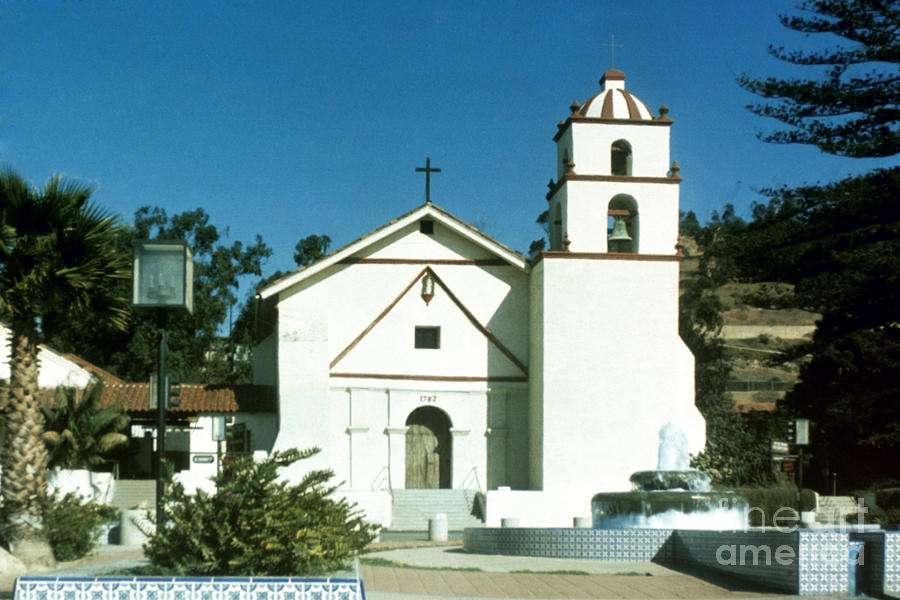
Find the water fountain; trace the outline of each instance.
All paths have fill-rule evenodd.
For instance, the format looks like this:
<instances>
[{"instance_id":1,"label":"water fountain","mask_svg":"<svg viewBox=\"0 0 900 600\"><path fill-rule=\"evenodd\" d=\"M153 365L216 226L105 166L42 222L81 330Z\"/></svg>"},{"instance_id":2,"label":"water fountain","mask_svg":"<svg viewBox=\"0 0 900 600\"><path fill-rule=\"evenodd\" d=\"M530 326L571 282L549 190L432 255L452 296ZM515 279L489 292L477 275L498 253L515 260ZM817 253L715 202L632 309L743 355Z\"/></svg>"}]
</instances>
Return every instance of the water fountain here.
<instances>
[{"instance_id":1,"label":"water fountain","mask_svg":"<svg viewBox=\"0 0 900 600\"><path fill-rule=\"evenodd\" d=\"M712 530L745 528L747 524L748 504L745 496L733 491L712 491L709 477L701 471L689 468L687 442L683 432L670 422L660 429L658 464L657 470L635 472L630 478L633 490L625 492L599 493L593 496L591 503L593 527L599 529L634 529L639 528Z\"/></svg>"},{"instance_id":2,"label":"water fountain","mask_svg":"<svg viewBox=\"0 0 900 600\"><path fill-rule=\"evenodd\" d=\"M708 569L724 575L774 587L795 594L846 594L850 589L849 578L856 575L849 552L851 532L747 528L748 503L742 495L734 492L712 491L708 476L688 466L687 444L683 431L668 423L660 431L658 470L635 472L630 479L634 489L629 492L595 494L591 502L593 527L486 527L465 529L463 550L473 553L612 561L653 562L693 569ZM852 547L858 549L861 538L878 549L900 542L890 540L885 532L868 534L857 533ZM876 573L887 573L885 564L876 552Z\"/></svg>"}]
</instances>

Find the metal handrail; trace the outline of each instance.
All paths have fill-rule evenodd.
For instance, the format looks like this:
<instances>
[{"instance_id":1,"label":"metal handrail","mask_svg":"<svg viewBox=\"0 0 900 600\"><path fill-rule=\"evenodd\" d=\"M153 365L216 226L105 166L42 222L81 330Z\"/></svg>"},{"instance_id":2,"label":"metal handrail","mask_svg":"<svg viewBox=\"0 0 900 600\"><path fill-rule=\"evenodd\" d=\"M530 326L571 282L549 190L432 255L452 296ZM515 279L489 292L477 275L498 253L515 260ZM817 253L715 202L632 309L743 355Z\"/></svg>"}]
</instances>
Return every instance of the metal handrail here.
<instances>
[{"instance_id":1,"label":"metal handrail","mask_svg":"<svg viewBox=\"0 0 900 600\"><path fill-rule=\"evenodd\" d=\"M389 465L386 465L381 468L374 478L370 487L372 491L385 490L390 491L391 487L390 484L389 469Z\"/></svg>"},{"instance_id":2,"label":"metal handrail","mask_svg":"<svg viewBox=\"0 0 900 600\"><path fill-rule=\"evenodd\" d=\"M473 479L475 484L475 489L479 491L483 491L478 476L477 470L477 466L473 466L472 468L463 480L460 486L463 489L471 489L470 483Z\"/></svg>"}]
</instances>

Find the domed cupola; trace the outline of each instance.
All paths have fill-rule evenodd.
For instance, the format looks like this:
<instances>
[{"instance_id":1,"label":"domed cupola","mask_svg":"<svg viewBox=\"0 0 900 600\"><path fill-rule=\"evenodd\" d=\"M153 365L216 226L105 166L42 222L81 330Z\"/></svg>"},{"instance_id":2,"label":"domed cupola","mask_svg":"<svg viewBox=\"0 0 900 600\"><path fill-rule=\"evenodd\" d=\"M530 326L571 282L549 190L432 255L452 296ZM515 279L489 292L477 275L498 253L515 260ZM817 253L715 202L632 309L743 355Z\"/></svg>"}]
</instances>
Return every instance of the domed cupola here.
<instances>
[{"instance_id":1,"label":"domed cupola","mask_svg":"<svg viewBox=\"0 0 900 600\"><path fill-rule=\"evenodd\" d=\"M625 89L625 73L615 69L609 69L599 81L601 91L588 100L577 111L582 116L592 118L633 120L654 120L655 118L651 110L636 96Z\"/></svg>"}]
</instances>

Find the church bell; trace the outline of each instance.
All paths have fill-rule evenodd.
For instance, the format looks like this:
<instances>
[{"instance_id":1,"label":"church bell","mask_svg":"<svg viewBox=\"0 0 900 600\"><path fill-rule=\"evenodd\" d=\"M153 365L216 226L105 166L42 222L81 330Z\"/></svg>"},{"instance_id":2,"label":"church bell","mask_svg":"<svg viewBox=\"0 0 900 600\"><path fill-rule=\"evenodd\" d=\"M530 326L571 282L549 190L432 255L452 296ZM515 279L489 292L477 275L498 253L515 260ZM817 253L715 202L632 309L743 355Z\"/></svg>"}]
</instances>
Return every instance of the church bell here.
<instances>
[{"instance_id":1,"label":"church bell","mask_svg":"<svg viewBox=\"0 0 900 600\"><path fill-rule=\"evenodd\" d=\"M615 221L612 233L608 236L608 240L612 242L623 241L631 241L632 239L628 233L625 220L621 217L617 217Z\"/></svg>"}]
</instances>

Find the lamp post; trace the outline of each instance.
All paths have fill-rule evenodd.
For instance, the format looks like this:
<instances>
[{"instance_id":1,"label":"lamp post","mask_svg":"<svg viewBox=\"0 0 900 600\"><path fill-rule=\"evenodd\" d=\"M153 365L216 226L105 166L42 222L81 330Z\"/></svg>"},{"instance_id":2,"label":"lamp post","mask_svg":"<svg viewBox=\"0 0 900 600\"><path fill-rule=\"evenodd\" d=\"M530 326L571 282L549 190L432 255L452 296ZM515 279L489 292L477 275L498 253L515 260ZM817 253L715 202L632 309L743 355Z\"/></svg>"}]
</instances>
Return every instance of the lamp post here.
<instances>
[{"instance_id":1,"label":"lamp post","mask_svg":"<svg viewBox=\"0 0 900 600\"><path fill-rule=\"evenodd\" d=\"M166 413L169 393L166 374L166 322L167 310L183 309L191 313L193 308L193 260L191 250L185 242L179 241L142 240L134 242L133 263L133 306L140 310L152 310L156 311L159 334L159 344L156 393L157 423L157 448L155 464L156 474L156 518L157 528L161 527L163 517L162 513L163 481L162 463L165 452Z\"/></svg>"}]
</instances>

